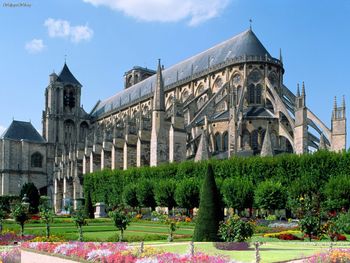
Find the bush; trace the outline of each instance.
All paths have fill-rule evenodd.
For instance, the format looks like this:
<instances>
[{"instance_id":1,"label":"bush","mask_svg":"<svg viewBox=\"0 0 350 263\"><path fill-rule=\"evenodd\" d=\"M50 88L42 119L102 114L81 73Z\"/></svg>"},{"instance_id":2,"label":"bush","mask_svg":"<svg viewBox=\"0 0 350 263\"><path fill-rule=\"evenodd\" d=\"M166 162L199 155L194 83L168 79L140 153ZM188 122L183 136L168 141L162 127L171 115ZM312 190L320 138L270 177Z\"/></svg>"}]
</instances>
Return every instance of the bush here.
<instances>
[{"instance_id":1,"label":"bush","mask_svg":"<svg viewBox=\"0 0 350 263\"><path fill-rule=\"evenodd\" d=\"M252 223L243 221L238 216L234 216L229 218L225 221L221 222L218 233L222 241L227 242L244 242L251 238L254 232L254 231Z\"/></svg>"},{"instance_id":2,"label":"bush","mask_svg":"<svg viewBox=\"0 0 350 263\"><path fill-rule=\"evenodd\" d=\"M196 222L195 228L193 236L193 241L218 241L218 236L219 222L223 219L223 212L221 209L221 205L219 193L215 181L213 169L211 165L209 164L207 169L207 173L205 177L202 185L198 216Z\"/></svg>"},{"instance_id":3,"label":"bush","mask_svg":"<svg viewBox=\"0 0 350 263\"><path fill-rule=\"evenodd\" d=\"M350 210L346 213L340 213L336 219L335 221L337 225L339 228L339 230L341 233L350 234Z\"/></svg>"}]
</instances>

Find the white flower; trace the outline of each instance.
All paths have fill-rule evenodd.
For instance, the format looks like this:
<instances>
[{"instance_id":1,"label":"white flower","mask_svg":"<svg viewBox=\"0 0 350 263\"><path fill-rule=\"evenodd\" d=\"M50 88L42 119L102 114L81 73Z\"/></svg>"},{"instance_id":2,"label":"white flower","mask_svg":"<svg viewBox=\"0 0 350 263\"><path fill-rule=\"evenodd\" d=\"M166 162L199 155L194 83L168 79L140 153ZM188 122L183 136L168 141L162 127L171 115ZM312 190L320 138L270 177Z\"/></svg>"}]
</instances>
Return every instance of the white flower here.
<instances>
[{"instance_id":1,"label":"white flower","mask_svg":"<svg viewBox=\"0 0 350 263\"><path fill-rule=\"evenodd\" d=\"M63 244L59 245L54 249L54 253L57 254L67 255L67 252L70 250L77 248L79 246L76 244L69 243L67 244Z\"/></svg>"},{"instance_id":2,"label":"white flower","mask_svg":"<svg viewBox=\"0 0 350 263\"><path fill-rule=\"evenodd\" d=\"M96 249L98 250L93 250L88 253L87 256L87 260L90 261L95 261L102 258L102 257L106 257L111 255L113 253L110 250L106 249Z\"/></svg>"}]
</instances>

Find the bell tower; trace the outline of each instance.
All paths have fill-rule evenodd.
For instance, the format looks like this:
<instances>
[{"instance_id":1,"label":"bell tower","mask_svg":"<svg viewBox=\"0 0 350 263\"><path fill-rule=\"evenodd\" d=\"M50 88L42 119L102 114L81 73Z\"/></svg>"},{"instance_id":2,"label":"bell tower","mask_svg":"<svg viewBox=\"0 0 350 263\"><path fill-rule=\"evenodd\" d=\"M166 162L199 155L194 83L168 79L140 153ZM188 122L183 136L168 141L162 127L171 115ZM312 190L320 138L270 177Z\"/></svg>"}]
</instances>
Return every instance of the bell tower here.
<instances>
[{"instance_id":1,"label":"bell tower","mask_svg":"<svg viewBox=\"0 0 350 263\"><path fill-rule=\"evenodd\" d=\"M43 122L43 136L49 143L58 144L73 144L77 136L77 126L79 117L81 110L80 106L81 90L82 85L79 82L70 71L66 63L65 63L62 70L58 75L55 73L50 74L49 79L49 84L45 91L45 109L42 116Z\"/></svg>"}]
</instances>

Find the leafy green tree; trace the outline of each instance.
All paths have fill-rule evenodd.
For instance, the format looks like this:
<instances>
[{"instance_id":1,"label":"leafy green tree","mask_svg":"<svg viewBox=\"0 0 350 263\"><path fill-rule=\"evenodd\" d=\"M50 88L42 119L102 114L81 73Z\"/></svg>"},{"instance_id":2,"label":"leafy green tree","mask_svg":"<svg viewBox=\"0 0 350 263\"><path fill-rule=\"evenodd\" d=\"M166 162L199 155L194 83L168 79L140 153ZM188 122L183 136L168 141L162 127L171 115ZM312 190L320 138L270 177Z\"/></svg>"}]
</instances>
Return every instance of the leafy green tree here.
<instances>
[{"instance_id":1,"label":"leafy green tree","mask_svg":"<svg viewBox=\"0 0 350 263\"><path fill-rule=\"evenodd\" d=\"M346 174L342 174L334 177L331 177L330 179L326 184L324 188L324 194L326 198L326 200L325 205L328 210L333 210L340 211L343 209L348 210L350 207L350 176Z\"/></svg>"},{"instance_id":2,"label":"leafy green tree","mask_svg":"<svg viewBox=\"0 0 350 263\"><path fill-rule=\"evenodd\" d=\"M224 200L227 206L238 210L238 214L246 208L252 208L254 200L254 187L252 182L250 179L243 177L236 177L230 178L225 180L223 184L222 189Z\"/></svg>"},{"instance_id":3,"label":"leafy green tree","mask_svg":"<svg viewBox=\"0 0 350 263\"><path fill-rule=\"evenodd\" d=\"M310 241L312 240L312 237L317 237L321 235L322 233L321 229L322 227L321 220L322 222L322 212L320 206L320 204L316 195L315 195L311 198L309 197L301 198L301 218L299 221L299 225L301 229L302 232L308 236Z\"/></svg>"},{"instance_id":4,"label":"leafy green tree","mask_svg":"<svg viewBox=\"0 0 350 263\"><path fill-rule=\"evenodd\" d=\"M20 194L20 198L22 199L24 195L25 194L26 194L29 200L30 205L29 210L29 212L33 213L37 213L38 211L38 207L40 203L40 197L39 192L36 186L32 183L25 183L22 187Z\"/></svg>"},{"instance_id":5,"label":"leafy green tree","mask_svg":"<svg viewBox=\"0 0 350 263\"><path fill-rule=\"evenodd\" d=\"M86 194L85 207L85 212L88 217L88 218L93 219L94 217L94 207L93 205L90 191L87 191Z\"/></svg>"},{"instance_id":6,"label":"leafy green tree","mask_svg":"<svg viewBox=\"0 0 350 263\"><path fill-rule=\"evenodd\" d=\"M168 213L170 213L171 209L176 206L175 195L176 186L176 182L173 180L169 179L167 180L163 180L157 183L155 186L154 192L156 201L158 206L166 206L168 209Z\"/></svg>"},{"instance_id":7,"label":"leafy green tree","mask_svg":"<svg viewBox=\"0 0 350 263\"><path fill-rule=\"evenodd\" d=\"M72 212L72 218L75 223L77 228L78 228L78 232L79 236L78 240L81 242L83 241L83 226L87 225L87 220L86 222L87 216L85 211L86 210L81 207L78 207L77 209Z\"/></svg>"},{"instance_id":8,"label":"leafy green tree","mask_svg":"<svg viewBox=\"0 0 350 263\"><path fill-rule=\"evenodd\" d=\"M287 196L286 191L280 182L275 182L271 180L267 180L262 182L256 187L254 198L255 204L256 206L261 209L265 209L269 210L270 215L271 214L273 210L285 208L286 204Z\"/></svg>"},{"instance_id":9,"label":"leafy green tree","mask_svg":"<svg viewBox=\"0 0 350 263\"><path fill-rule=\"evenodd\" d=\"M253 226L250 222L246 222L242 220L237 216L236 215L232 217L230 217L225 221L221 222L218 233L222 241L227 242L244 242L251 238L254 232Z\"/></svg>"},{"instance_id":10,"label":"leafy green tree","mask_svg":"<svg viewBox=\"0 0 350 263\"><path fill-rule=\"evenodd\" d=\"M187 178L189 179L184 179L179 182L176 188L175 193L175 198L176 202L180 207L185 208L186 208L188 212L189 210L199 206L199 192L198 181L193 178Z\"/></svg>"},{"instance_id":11,"label":"leafy green tree","mask_svg":"<svg viewBox=\"0 0 350 263\"><path fill-rule=\"evenodd\" d=\"M123 202L127 205L133 208L139 207L139 202L137 198L137 186L134 184L127 184L129 185L125 186L123 193Z\"/></svg>"},{"instance_id":12,"label":"leafy green tree","mask_svg":"<svg viewBox=\"0 0 350 263\"><path fill-rule=\"evenodd\" d=\"M25 222L29 219L28 214L27 208L21 203L16 203L12 208L12 213L11 211L12 216L16 222L20 225L21 229L21 235L23 238L24 234L24 226Z\"/></svg>"},{"instance_id":13,"label":"leafy green tree","mask_svg":"<svg viewBox=\"0 0 350 263\"><path fill-rule=\"evenodd\" d=\"M140 206L147 207L151 207L152 211L155 209L156 205L156 203L154 197L154 188L152 182L149 180L140 180L137 186L137 199L140 205Z\"/></svg>"},{"instance_id":14,"label":"leafy green tree","mask_svg":"<svg viewBox=\"0 0 350 263\"><path fill-rule=\"evenodd\" d=\"M41 196L40 200L41 202L41 204L39 206L39 211L41 219L45 224L46 226L46 237L49 238L50 236L50 224L53 222L54 214L52 207L51 207L49 198L46 196Z\"/></svg>"},{"instance_id":15,"label":"leafy green tree","mask_svg":"<svg viewBox=\"0 0 350 263\"><path fill-rule=\"evenodd\" d=\"M198 215L193 236L193 241L214 241L218 240L218 235L219 223L223 217L223 212L221 208L220 198L215 181L213 169L211 165L212 164L208 164L207 172L204 179L201 190L199 209Z\"/></svg>"},{"instance_id":16,"label":"leafy green tree","mask_svg":"<svg viewBox=\"0 0 350 263\"><path fill-rule=\"evenodd\" d=\"M129 224L130 224L130 218L127 214L126 212L121 209L115 209L114 211L110 211L109 214L109 215L112 219L116 228L120 231L120 237L119 241L123 241L124 236L124 232Z\"/></svg>"}]
</instances>

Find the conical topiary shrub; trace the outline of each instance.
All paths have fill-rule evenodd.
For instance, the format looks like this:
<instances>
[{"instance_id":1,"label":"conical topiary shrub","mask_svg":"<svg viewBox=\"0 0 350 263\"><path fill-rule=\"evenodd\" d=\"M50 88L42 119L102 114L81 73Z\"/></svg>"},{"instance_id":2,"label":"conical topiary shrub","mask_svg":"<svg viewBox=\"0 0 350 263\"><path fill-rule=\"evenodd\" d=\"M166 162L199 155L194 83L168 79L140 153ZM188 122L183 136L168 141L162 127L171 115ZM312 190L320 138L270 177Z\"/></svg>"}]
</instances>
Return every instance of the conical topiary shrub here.
<instances>
[{"instance_id":1,"label":"conical topiary shrub","mask_svg":"<svg viewBox=\"0 0 350 263\"><path fill-rule=\"evenodd\" d=\"M219 223L223 218L223 213L221 208L221 204L220 197L215 181L213 169L210 163L208 166L207 173L204 179L201 190L200 199L198 218L197 219L193 237L193 241L216 241L219 239L218 236Z\"/></svg>"}]
</instances>

